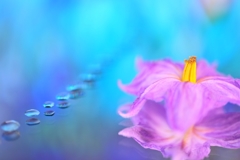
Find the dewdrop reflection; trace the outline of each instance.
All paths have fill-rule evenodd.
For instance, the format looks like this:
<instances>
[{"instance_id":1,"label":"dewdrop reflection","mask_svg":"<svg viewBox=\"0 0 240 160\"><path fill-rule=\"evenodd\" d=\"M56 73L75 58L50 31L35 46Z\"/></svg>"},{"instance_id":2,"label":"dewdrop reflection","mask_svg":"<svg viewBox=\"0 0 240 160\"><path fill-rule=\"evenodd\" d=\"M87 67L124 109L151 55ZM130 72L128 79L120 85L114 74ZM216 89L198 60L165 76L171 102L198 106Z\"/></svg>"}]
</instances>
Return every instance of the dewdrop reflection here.
<instances>
[{"instance_id":1,"label":"dewdrop reflection","mask_svg":"<svg viewBox=\"0 0 240 160\"><path fill-rule=\"evenodd\" d=\"M70 105L71 104L67 101L59 101L57 106L62 109L68 108Z\"/></svg>"},{"instance_id":2,"label":"dewdrop reflection","mask_svg":"<svg viewBox=\"0 0 240 160\"><path fill-rule=\"evenodd\" d=\"M56 113L52 110L47 110L49 111L45 111L44 114L46 116L52 116Z\"/></svg>"},{"instance_id":3,"label":"dewdrop reflection","mask_svg":"<svg viewBox=\"0 0 240 160\"><path fill-rule=\"evenodd\" d=\"M34 125L38 125L40 122L40 120L36 118L31 118L27 120L26 119L26 124L30 126Z\"/></svg>"},{"instance_id":4,"label":"dewdrop reflection","mask_svg":"<svg viewBox=\"0 0 240 160\"><path fill-rule=\"evenodd\" d=\"M18 139L19 139L20 135L20 132L18 131L14 131L10 132L3 132L2 134L2 138L6 140L7 141L14 141Z\"/></svg>"}]
</instances>

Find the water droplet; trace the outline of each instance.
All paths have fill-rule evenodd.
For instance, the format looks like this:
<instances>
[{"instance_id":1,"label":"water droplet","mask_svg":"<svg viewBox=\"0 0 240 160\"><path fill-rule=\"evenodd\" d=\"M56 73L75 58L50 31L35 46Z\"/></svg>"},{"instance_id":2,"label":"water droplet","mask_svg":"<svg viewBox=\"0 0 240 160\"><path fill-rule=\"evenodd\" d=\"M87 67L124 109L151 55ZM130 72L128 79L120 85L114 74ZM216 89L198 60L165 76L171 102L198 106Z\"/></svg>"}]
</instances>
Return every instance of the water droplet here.
<instances>
[{"instance_id":1,"label":"water droplet","mask_svg":"<svg viewBox=\"0 0 240 160\"><path fill-rule=\"evenodd\" d=\"M84 85L84 88L87 89L93 88L95 84L95 82L97 78L95 74L84 74L82 75L81 75L80 79Z\"/></svg>"},{"instance_id":2,"label":"water droplet","mask_svg":"<svg viewBox=\"0 0 240 160\"><path fill-rule=\"evenodd\" d=\"M94 74L84 74L80 76L82 77L81 78L83 82L88 83L92 83L96 81L96 75Z\"/></svg>"},{"instance_id":3,"label":"water droplet","mask_svg":"<svg viewBox=\"0 0 240 160\"><path fill-rule=\"evenodd\" d=\"M38 110L34 109L30 109L26 111L25 114L26 116L30 117L39 115L40 113Z\"/></svg>"},{"instance_id":4,"label":"water droplet","mask_svg":"<svg viewBox=\"0 0 240 160\"><path fill-rule=\"evenodd\" d=\"M54 106L54 102L50 101L47 101L42 105L46 108L52 108Z\"/></svg>"},{"instance_id":5,"label":"water droplet","mask_svg":"<svg viewBox=\"0 0 240 160\"><path fill-rule=\"evenodd\" d=\"M1 126L2 130L7 132L11 132L17 130L20 126L20 125L17 121L13 120L8 120L4 122L1 124Z\"/></svg>"},{"instance_id":6,"label":"water droplet","mask_svg":"<svg viewBox=\"0 0 240 160\"><path fill-rule=\"evenodd\" d=\"M56 99L61 101L68 100L70 96L69 93L65 92L60 92L62 93L57 94Z\"/></svg>"},{"instance_id":7,"label":"water droplet","mask_svg":"<svg viewBox=\"0 0 240 160\"><path fill-rule=\"evenodd\" d=\"M18 139L19 139L20 135L20 132L18 131L14 131L10 132L3 132L2 134L2 138L6 140L7 141L14 141Z\"/></svg>"},{"instance_id":8,"label":"water droplet","mask_svg":"<svg viewBox=\"0 0 240 160\"><path fill-rule=\"evenodd\" d=\"M49 110L44 112L45 116L52 116L56 113L52 110Z\"/></svg>"},{"instance_id":9,"label":"water droplet","mask_svg":"<svg viewBox=\"0 0 240 160\"><path fill-rule=\"evenodd\" d=\"M85 93L81 90L75 90L70 92L69 91L70 97L70 99L76 99L83 96L84 94Z\"/></svg>"},{"instance_id":10,"label":"water droplet","mask_svg":"<svg viewBox=\"0 0 240 160\"><path fill-rule=\"evenodd\" d=\"M83 94L83 90L84 86L81 84L77 84L73 85L69 85L67 88L68 91L70 96L70 99L75 99L81 97Z\"/></svg>"},{"instance_id":11,"label":"water droplet","mask_svg":"<svg viewBox=\"0 0 240 160\"><path fill-rule=\"evenodd\" d=\"M69 107L70 105L71 104L67 101L59 101L58 106L59 108L64 109Z\"/></svg>"},{"instance_id":12,"label":"water droplet","mask_svg":"<svg viewBox=\"0 0 240 160\"><path fill-rule=\"evenodd\" d=\"M38 125L40 122L40 120L36 118L31 118L27 120L26 123L28 125Z\"/></svg>"},{"instance_id":13,"label":"water droplet","mask_svg":"<svg viewBox=\"0 0 240 160\"><path fill-rule=\"evenodd\" d=\"M83 85L81 84L75 84L67 86L66 90L67 88L67 91L83 90L81 89L83 89Z\"/></svg>"}]
</instances>

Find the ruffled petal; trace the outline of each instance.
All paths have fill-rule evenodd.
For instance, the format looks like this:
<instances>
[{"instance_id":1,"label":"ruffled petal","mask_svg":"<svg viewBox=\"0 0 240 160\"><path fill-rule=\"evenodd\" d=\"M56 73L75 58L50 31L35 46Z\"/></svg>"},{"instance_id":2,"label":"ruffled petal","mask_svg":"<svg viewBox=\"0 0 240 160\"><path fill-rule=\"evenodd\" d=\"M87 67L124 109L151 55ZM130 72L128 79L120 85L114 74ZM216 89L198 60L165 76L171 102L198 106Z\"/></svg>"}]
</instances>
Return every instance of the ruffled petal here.
<instances>
[{"instance_id":1,"label":"ruffled petal","mask_svg":"<svg viewBox=\"0 0 240 160\"><path fill-rule=\"evenodd\" d=\"M134 138L139 144L145 148L153 149L156 150L160 151L164 154L162 155L168 156L167 149L168 148L172 146L176 143L178 143L178 142L175 135L170 129L168 125L166 120L165 109L161 104L151 101L147 101L141 111L138 115L132 118L132 119L134 126L132 127L127 128L119 132L119 135L126 136L124 137Z\"/></svg>"},{"instance_id":2,"label":"ruffled petal","mask_svg":"<svg viewBox=\"0 0 240 160\"><path fill-rule=\"evenodd\" d=\"M180 80L183 68L184 67L180 64L171 62L170 60L165 60L153 62L145 62L138 58L137 61L137 66L140 73L138 74L130 84L126 85L122 84L122 83L119 79L118 84L118 86L124 91L130 94L136 95L140 95L146 87L159 80L160 79L164 78L173 77L176 79Z\"/></svg>"},{"instance_id":3,"label":"ruffled petal","mask_svg":"<svg viewBox=\"0 0 240 160\"><path fill-rule=\"evenodd\" d=\"M171 154L172 160L202 160L207 157L209 156L210 150L210 144L204 139L199 138L198 136L193 133L192 133L187 142L183 145L183 143L182 143L178 146L171 148L170 148L168 152Z\"/></svg>"},{"instance_id":4,"label":"ruffled petal","mask_svg":"<svg viewBox=\"0 0 240 160\"><path fill-rule=\"evenodd\" d=\"M221 107L229 102L240 105L240 81L236 79L234 79L230 77L217 76L215 77L210 77L201 82L200 82L205 89L206 93L207 91L209 95L209 98L212 100L210 101L215 101L215 108L220 107Z\"/></svg>"},{"instance_id":5,"label":"ruffled petal","mask_svg":"<svg viewBox=\"0 0 240 160\"><path fill-rule=\"evenodd\" d=\"M210 149L209 143L204 140L200 139L194 133L188 134L187 138L183 145L184 134L179 132L175 130L172 130L168 124L165 107L161 104L153 101L146 101L145 105L138 115L132 118L133 123L133 127L126 128L119 132L119 135L126 136L124 137L134 138L142 147L160 151L164 157L171 157L174 159L183 160L187 159L196 160L200 160L209 155Z\"/></svg>"},{"instance_id":6,"label":"ruffled petal","mask_svg":"<svg viewBox=\"0 0 240 160\"><path fill-rule=\"evenodd\" d=\"M140 111L144 104L146 100L153 100L157 102L159 102L163 100L165 94L167 93L169 89L173 88L179 82L177 79L173 78L160 78L162 79L158 79L158 81L152 84L145 88L145 89L140 96L136 99L132 105L128 104L126 108L126 105L123 106L118 109L118 112L122 117L127 118L134 116ZM132 107L129 107L130 106Z\"/></svg>"},{"instance_id":7,"label":"ruffled petal","mask_svg":"<svg viewBox=\"0 0 240 160\"><path fill-rule=\"evenodd\" d=\"M194 135L190 138L188 144L187 142L183 148L181 145L181 139L177 136L171 136L165 137L161 135L155 131L141 126L132 126L134 127L127 128L119 132L119 135L126 136L124 137L132 138L137 142L143 147L146 148L160 151L163 155L165 157L172 157L173 159L184 160L186 159L191 160L201 160L208 156L210 152L210 146L208 142L204 141L203 141L197 137L194 136Z\"/></svg>"},{"instance_id":8,"label":"ruffled petal","mask_svg":"<svg viewBox=\"0 0 240 160\"><path fill-rule=\"evenodd\" d=\"M168 59L163 60L159 61L143 61L140 57L136 57L136 65L139 71L139 73L130 84L124 85L119 79L118 84L118 86L124 91L130 94L136 95L140 95L145 88L158 80L158 79L170 77L174 77L180 81L182 76L184 65L180 63L175 63ZM201 80L207 77L212 76L218 76L222 75L220 73L216 71L216 65L211 65L206 62L207 61L201 60L197 62L197 80Z\"/></svg>"},{"instance_id":9,"label":"ruffled petal","mask_svg":"<svg viewBox=\"0 0 240 160\"><path fill-rule=\"evenodd\" d=\"M132 127L123 129L123 130L119 132L119 135L126 136L124 137L132 138L142 146L142 147L155 150L161 151L164 157L169 157L169 153L166 150L174 145L176 141L174 138L175 137L161 137L161 135L156 134L153 130L141 127L142 126L134 126Z\"/></svg>"},{"instance_id":10,"label":"ruffled petal","mask_svg":"<svg viewBox=\"0 0 240 160\"><path fill-rule=\"evenodd\" d=\"M217 146L226 148L235 149L240 148L240 114L239 112L233 113L226 113L221 109L217 109L209 113L209 115L202 121L197 125L199 129L198 132L203 137L205 137L212 147L213 146Z\"/></svg>"},{"instance_id":11,"label":"ruffled petal","mask_svg":"<svg viewBox=\"0 0 240 160\"><path fill-rule=\"evenodd\" d=\"M162 135L167 131L168 132L170 132L171 129L169 128L166 116L166 111L162 104L163 103L158 103L153 101L147 100L142 109L137 116L132 117L132 119L131 119L134 125L140 125L147 128L151 128L151 129L155 130Z\"/></svg>"},{"instance_id":12,"label":"ruffled petal","mask_svg":"<svg viewBox=\"0 0 240 160\"><path fill-rule=\"evenodd\" d=\"M210 152L210 146L209 141L208 143L205 139L201 139L195 135L192 135L187 144L186 143L183 149L183 152L186 153L187 156L188 154L188 158L186 159L197 160L203 160L206 156L207 158Z\"/></svg>"},{"instance_id":13,"label":"ruffled petal","mask_svg":"<svg viewBox=\"0 0 240 160\"><path fill-rule=\"evenodd\" d=\"M207 62L204 60L199 60L197 63L197 80L199 80L206 77L213 76L218 76L222 75L216 70L216 65L211 65Z\"/></svg>"},{"instance_id":14,"label":"ruffled petal","mask_svg":"<svg viewBox=\"0 0 240 160\"><path fill-rule=\"evenodd\" d=\"M140 99L141 98L137 98L134 102L133 104L126 104L122 106L120 106L118 110L118 114L124 118L129 118L134 116L137 115L142 108L145 103L146 100L142 98Z\"/></svg>"}]
</instances>

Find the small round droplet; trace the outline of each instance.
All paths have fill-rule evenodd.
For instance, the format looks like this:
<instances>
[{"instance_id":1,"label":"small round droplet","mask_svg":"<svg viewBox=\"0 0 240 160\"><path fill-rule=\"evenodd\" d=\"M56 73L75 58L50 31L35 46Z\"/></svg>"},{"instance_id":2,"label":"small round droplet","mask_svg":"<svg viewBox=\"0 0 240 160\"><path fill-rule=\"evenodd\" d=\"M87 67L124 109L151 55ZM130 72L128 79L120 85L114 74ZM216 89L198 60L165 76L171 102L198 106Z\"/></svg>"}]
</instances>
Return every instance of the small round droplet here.
<instances>
[{"instance_id":1,"label":"small round droplet","mask_svg":"<svg viewBox=\"0 0 240 160\"><path fill-rule=\"evenodd\" d=\"M83 88L82 84L75 84L67 86L67 89L66 87L67 91L69 91L82 90Z\"/></svg>"},{"instance_id":2,"label":"small round droplet","mask_svg":"<svg viewBox=\"0 0 240 160\"><path fill-rule=\"evenodd\" d=\"M67 101L59 101L58 106L59 108L64 109L69 107L70 105L71 104Z\"/></svg>"},{"instance_id":3,"label":"small round droplet","mask_svg":"<svg viewBox=\"0 0 240 160\"><path fill-rule=\"evenodd\" d=\"M84 95L84 91L82 90L71 90L73 91L69 91L70 99L76 99L82 97Z\"/></svg>"},{"instance_id":4,"label":"small round droplet","mask_svg":"<svg viewBox=\"0 0 240 160\"><path fill-rule=\"evenodd\" d=\"M17 130L20 126L20 125L17 121L13 120L8 120L4 122L1 124L1 126L2 130L7 132L11 132Z\"/></svg>"},{"instance_id":5,"label":"small round droplet","mask_svg":"<svg viewBox=\"0 0 240 160\"><path fill-rule=\"evenodd\" d=\"M54 102L50 101L47 101L42 105L46 108L52 108L54 106Z\"/></svg>"},{"instance_id":6,"label":"small round droplet","mask_svg":"<svg viewBox=\"0 0 240 160\"><path fill-rule=\"evenodd\" d=\"M18 131L13 131L9 132L3 132L2 134L2 138L6 140L7 141L14 141L18 139L19 139L20 135L20 132Z\"/></svg>"},{"instance_id":7,"label":"small round droplet","mask_svg":"<svg viewBox=\"0 0 240 160\"><path fill-rule=\"evenodd\" d=\"M60 92L62 93L57 94L56 99L60 101L68 100L70 96L69 93L65 92Z\"/></svg>"},{"instance_id":8,"label":"small round droplet","mask_svg":"<svg viewBox=\"0 0 240 160\"><path fill-rule=\"evenodd\" d=\"M84 86L81 84L76 84L74 85L69 85L67 88L68 91L70 96L69 98L71 99L75 99L81 97L83 94L83 90Z\"/></svg>"},{"instance_id":9,"label":"small round droplet","mask_svg":"<svg viewBox=\"0 0 240 160\"><path fill-rule=\"evenodd\" d=\"M49 110L44 112L45 116L52 116L56 113L52 110Z\"/></svg>"},{"instance_id":10,"label":"small round droplet","mask_svg":"<svg viewBox=\"0 0 240 160\"><path fill-rule=\"evenodd\" d=\"M27 120L26 123L26 124L31 126L32 125L38 125L40 122L40 120L36 118L31 118Z\"/></svg>"},{"instance_id":11,"label":"small round droplet","mask_svg":"<svg viewBox=\"0 0 240 160\"><path fill-rule=\"evenodd\" d=\"M82 97L84 93L82 92L84 91L71 91L70 94L70 99L76 99Z\"/></svg>"},{"instance_id":12,"label":"small round droplet","mask_svg":"<svg viewBox=\"0 0 240 160\"><path fill-rule=\"evenodd\" d=\"M84 88L87 89L93 88L97 79L97 76L94 74L85 74L81 75L81 80L84 85Z\"/></svg>"},{"instance_id":13,"label":"small round droplet","mask_svg":"<svg viewBox=\"0 0 240 160\"><path fill-rule=\"evenodd\" d=\"M40 113L38 110L34 109L30 109L26 111L25 114L26 116L30 117L34 116L38 116Z\"/></svg>"}]
</instances>

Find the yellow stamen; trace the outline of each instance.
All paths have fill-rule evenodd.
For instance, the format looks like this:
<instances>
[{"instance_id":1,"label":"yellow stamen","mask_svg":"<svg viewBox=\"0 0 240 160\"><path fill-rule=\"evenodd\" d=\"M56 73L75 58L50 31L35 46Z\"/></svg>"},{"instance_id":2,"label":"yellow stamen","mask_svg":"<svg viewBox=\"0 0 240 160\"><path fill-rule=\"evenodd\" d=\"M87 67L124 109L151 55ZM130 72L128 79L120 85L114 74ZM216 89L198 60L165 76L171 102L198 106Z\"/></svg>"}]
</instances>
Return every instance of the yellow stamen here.
<instances>
[{"instance_id":1,"label":"yellow stamen","mask_svg":"<svg viewBox=\"0 0 240 160\"><path fill-rule=\"evenodd\" d=\"M185 65L184 70L182 76L182 81L196 83L196 57L193 56L191 57L187 60L185 60Z\"/></svg>"}]
</instances>

